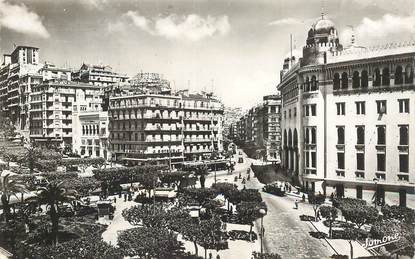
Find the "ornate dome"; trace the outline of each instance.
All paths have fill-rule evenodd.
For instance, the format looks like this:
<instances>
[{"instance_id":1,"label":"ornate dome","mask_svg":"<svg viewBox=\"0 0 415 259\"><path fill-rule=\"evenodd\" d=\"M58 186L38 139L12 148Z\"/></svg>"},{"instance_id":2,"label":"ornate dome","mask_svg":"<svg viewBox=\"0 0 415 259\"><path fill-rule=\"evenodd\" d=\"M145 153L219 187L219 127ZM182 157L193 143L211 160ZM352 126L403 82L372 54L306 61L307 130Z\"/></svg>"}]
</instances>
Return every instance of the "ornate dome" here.
<instances>
[{"instance_id":1,"label":"ornate dome","mask_svg":"<svg viewBox=\"0 0 415 259\"><path fill-rule=\"evenodd\" d=\"M314 30L316 34L326 33L330 33L331 30L335 30L335 24L330 20L323 17L321 19L316 22L314 26Z\"/></svg>"}]
</instances>

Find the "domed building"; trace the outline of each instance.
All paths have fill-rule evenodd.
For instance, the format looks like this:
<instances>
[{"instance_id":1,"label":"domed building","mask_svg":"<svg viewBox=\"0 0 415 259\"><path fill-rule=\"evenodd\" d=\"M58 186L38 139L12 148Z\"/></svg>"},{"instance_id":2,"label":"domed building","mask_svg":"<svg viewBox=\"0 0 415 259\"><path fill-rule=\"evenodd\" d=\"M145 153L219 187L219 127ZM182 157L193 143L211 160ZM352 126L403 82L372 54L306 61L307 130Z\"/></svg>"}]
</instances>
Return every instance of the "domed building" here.
<instances>
[{"instance_id":1,"label":"domed building","mask_svg":"<svg viewBox=\"0 0 415 259\"><path fill-rule=\"evenodd\" d=\"M338 34L334 22L326 18L322 15L320 19L316 21L308 32L308 36L306 41L306 45L303 49L303 65L321 64L325 63L326 57L325 52L329 51L332 52L341 51L343 48L339 41Z\"/></svg>"},{"instance_id":2,"label":"domed building","mask_svg":"<svg viewBox=\"0 0 415 259\"><path fill-rule=\"evenodd\" d=\"M372 203L415 207L415 138L411 138L415 131L415 88L414 77L415 43L389 44L383 47L367 48L355 46L353 37L350 48L344 49L340 42L335 24L330 20L322 16L309 29L301 58L285 58L281 74L281 80L277 88L280 92L282 98L280 127L282 137L281 166L308 191L341 197L351 197L365 200Z\"/></svg>"}]
</instances>

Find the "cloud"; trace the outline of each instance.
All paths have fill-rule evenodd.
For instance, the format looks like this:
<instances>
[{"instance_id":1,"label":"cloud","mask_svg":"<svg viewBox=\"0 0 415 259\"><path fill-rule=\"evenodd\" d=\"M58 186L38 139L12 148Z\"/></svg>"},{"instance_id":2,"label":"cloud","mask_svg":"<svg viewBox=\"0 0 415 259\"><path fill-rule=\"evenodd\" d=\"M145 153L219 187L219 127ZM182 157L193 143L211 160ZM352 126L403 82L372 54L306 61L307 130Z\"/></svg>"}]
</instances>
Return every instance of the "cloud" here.
<instances>
[{"instance_id":1,"label":"cloud","mask_svg":"<svg viewBox=\"0 0 415 259\"><path fill-rule=\"evenodd\" d=\"M129 11L122 16L136 27L154 36L159 36L171 39L194 41L198 41L205 38L217 35L225 35L229 32L231 27L227 16L216 17L212 16L202 17L196 14L192 14L180 16L175 14L171 14L164 17L160 16L151 20L135 11Z\"/></svg>"},{"instance_id":2,"label":"cloud","mask_svg":"<svg viewBox=\"0 0 415 259\"><path fill-rule=\"evenodd\" d=\"M298 20L300 19L292 18L284 18L282 19L276 20L269 23L268 24L268 25L273 26L278 26L295 25L304 24L304 21Z\"/></svg>"},{"instance_id":3,"label":"cloud","mask_svg":"<svg viewBox=\"0 0 415 259\"><path fill-rule=\"evenodd\" d=\"M44 26L40 17L36 13L32 12L23 4L19 5L15 5L8 3L4 0L0 0L0 28L4 27L9 29L20 33L32 35L44 38L50 37L50 35Z\"/></svg>"},{"instance_id":4,"label":"cloud","mask_svg":"<svg viewBox=\"0 0 415 259\"><path fill-rule=\"evenodd\" d=\"M376 43L380 40L399 39L399 40L408 39L408 36L412 36L413 33L415 33L415 11L412 15L406 16L399 16L391 14L386 14L378 19L371 19L366 17L362 19L361 23L357 25L354 29L354 34L356 35L356 39L360 42L369 43ZM343 41L349 39L352 34L352 29L350 28L342 32L341 36Z\"/></svg>"},{"instance_id":5,"label":"cloud","mask_svg":"<svg viewBox=\"0 0 415 259\"><path fill-rule=\"evenodd\" d=\"M102 9L107 2L107 0L80 0L80 2L86 6L91 8Z\"/></svg>"}]
</instances>

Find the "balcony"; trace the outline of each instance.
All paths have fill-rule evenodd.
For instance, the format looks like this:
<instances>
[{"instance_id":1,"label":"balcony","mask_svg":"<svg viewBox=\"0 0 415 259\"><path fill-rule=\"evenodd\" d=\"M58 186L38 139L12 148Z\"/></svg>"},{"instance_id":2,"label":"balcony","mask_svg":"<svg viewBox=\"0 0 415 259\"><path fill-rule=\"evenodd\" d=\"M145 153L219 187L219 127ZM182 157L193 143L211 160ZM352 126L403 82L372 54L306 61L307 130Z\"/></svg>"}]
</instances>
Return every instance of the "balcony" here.
<instances>
[{"instance_id":1,"label":"balcony","mask_svg":"<svg viewBox=\"0 0 415 259\"><path fill-rule=\"evenodd\" d=\"M386 150L386 145L384 144L380 144L376 145L376 150L381 152L385 152Z\"/></svg>"},{"instance_id":2,"label":"balcony","mask_svg":"<svg viewBox=\"0 0 415 259\"><path fill-rule=\"evenodd\" d=\"M357 170L356 169L355 174L356 179L363 180L365 177L365 172L362 170Z\"/></svg>"},{"instance_id":3,"label":"balcony","mask_svg":"<svg viewBox=\"0 0 415 259\"><path fill-rule=\"evenodd\" d=\"M211 142L211 139L209 138L186 138L185 137L184 142L188 143L195 142Z\"/></svg>"},{"instance_id":4,"label":"balcony","mask_svg":"<svg viewBox=\"0 0 415 259\"><path fill-rule=\"evenodd\" d=\"M337 177L344 178L345 176L345 170L343 169L336 169L336 173Z\"/></svg>"},{"instance_id":5,"label":"balcony","mask_svg":"<svg viewBox=\"0 0 415 259\"><path fill-rule=\"evenodd\" d=\"M356 144L355 146L356 150L360 151L364 151L365 147L365 145L363 144Z\"/></svg>"},{"instance_id":6,"label":"balcony","mask_svg":"<svg viewBox=\"0 0 415 259\"><path fill-rule=\"evenodd\" d=\"M406 153L410 152L409 151L409 146L407 145L398 145L398 148L399 152Z\"/></svg>"},{"instance_id":7,"label":"balcony","mask_svg":"<svg viewBox=\"0 0 415 259\"><path fill-rule=\"evenodd\" d=\"M386 179L386 172L382 171L377 171L375 174L376 178L380 181L385 181Z\"/></svg>"}]
</instances>

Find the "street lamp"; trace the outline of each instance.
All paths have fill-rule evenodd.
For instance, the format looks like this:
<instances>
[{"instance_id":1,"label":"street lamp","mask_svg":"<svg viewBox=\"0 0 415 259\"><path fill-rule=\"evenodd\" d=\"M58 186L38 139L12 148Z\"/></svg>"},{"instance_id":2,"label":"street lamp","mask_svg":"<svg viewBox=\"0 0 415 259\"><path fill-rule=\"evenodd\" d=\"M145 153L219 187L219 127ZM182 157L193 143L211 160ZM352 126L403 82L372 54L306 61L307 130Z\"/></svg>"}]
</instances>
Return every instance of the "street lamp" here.
<instances>
[{"instance_id":1,"label":"street lamp","mask_svg":"<svg viewBox=\"0 0 415 259\"><path fill-rule=\"evenodd\" d=\"M375 199L375 208L377 208L378 196L377 184L379 180L378 178L374 178L373 181L375 185L375 195L374 193Z\"/></svg>"},{"instance_id":2,"label":"street lamp","mask_svg":"<svg viewBox=\"0 0 415 259\"><path fill-rule=\"evenodd\" d=\"M263 226L263 218L266 214L267 213L265 209L261 208L259 211L259 212L261 215L261 223L260 234L259 234L261 239L260 242L260 251L261 259L263 258L263 241L264 231L265 233Z\"/></svg>"}]
</instances>

